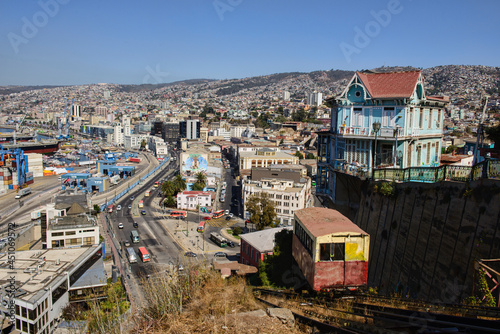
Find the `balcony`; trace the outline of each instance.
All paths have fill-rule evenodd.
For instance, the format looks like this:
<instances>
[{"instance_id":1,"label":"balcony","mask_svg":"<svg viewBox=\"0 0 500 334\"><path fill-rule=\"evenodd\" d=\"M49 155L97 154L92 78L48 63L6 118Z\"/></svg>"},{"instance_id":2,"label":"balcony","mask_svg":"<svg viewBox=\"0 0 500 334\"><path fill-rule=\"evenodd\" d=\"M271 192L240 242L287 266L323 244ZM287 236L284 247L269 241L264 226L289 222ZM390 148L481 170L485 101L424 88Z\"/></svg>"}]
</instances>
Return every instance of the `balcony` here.
<instances>
[{"instance_id":1,"label":"balcony","mask_svg":"<svg viewBox=\"0 0 500 334\"><path fill-rule=\"evenodd\" d=\"M375 137L375 133L373 131L371 127L358 127L340 126L338 129L338 133L345 136L368 137ZM378 135L380 137L391 137L391 138L395 137L395 133L396 127L382 127ZM404 137L404 128L397 126L397 137Z\"/></svg>"}]
</instances>

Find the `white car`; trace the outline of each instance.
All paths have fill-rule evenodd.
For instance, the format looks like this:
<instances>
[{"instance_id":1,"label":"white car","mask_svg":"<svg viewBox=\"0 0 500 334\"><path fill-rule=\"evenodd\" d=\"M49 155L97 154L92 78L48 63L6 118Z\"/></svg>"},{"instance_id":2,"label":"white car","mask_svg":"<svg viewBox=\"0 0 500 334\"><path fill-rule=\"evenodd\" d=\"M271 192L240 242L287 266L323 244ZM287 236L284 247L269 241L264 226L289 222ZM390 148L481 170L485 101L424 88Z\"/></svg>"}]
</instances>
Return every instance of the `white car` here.
<instances>
[{"instance_id":1,"label":"white car","mask_svg":"<svg viewBox=\"0 0 500 334\"><path fill-rule=\"evenodd\" d=\"M229 214L229 210L225 210L225 215L228 215Z\"/></svg>"},{"instance_id":2,"label":"white car","mask_svg":"<svg viewBox=\"0 0 500 334\"><path fill-rule=\"evenodd\" d=\"M120 222L118 225L119 230L120 229L123 229L124 227L123 223Z\"/></svg>"},{"instance_id":3,"label":"white car","mask_svg":"<svg viewBox=\"0 0 500 334\"><path fill-rule=\"evenodd\" d=\"M121 205L118 205L116 210L119 211L122 209Z\"/></svg>"},{"instance_id":4,"label":"white car","mask_svg":"<svg viewBox=\"0 0 500 334\"><path fill-rule=\"evenodd\" d=\"M229 213L229 217L233 218L234 216L234 214L233 213Z\"/></svg>"}]
</instances>

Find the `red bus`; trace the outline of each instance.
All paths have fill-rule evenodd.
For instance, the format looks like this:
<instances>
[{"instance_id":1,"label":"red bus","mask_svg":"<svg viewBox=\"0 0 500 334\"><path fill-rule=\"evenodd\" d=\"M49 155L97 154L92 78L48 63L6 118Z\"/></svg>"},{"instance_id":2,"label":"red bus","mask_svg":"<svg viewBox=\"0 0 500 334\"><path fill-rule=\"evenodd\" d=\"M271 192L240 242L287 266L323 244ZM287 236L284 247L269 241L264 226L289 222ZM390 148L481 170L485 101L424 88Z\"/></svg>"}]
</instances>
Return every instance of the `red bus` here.
<instances>
[{"instance_id":1,"label":"red bus","mask_svg":"<svg viewBox=\"0 0 500 334\"><path fill-rule=\"evenodd\" d=\"M143 262L149 262L150 260L150 256L148 252L145 247L139 247L139 249L138 250L140 255Z\"/></svg>"},{"instance_id":2,"label":"red bus","mask_svg":"<svg viewBox=\"0 0 500 334\"><path fill-rule=\"evenodd\" d=\"M181 217L186 218L187 216L187 212L185 211L172 211L170 215L170 217L175 218Z\"/></svg>"},{"instance_id":3,"label":"red bus","mask_svg":"<svg viewBox=\"0 0 500 334\"><path fill-rule=\"evenodd\" d=\"M224 214L224 210L220 210L220 211L213 212L212 217L212 219L216 219L222 217Z\"/></svg>"},{"instance_id":4,"label":"red bus","mask_svg":"<svg viewBox=\"0 0 500 334\"><path fill-rule=\"evenodd\" d=\"M197 232L203 233L202 232L204 231L205 227L205 221L201 221L197 228Z\"/></svg>"}]
</instances>

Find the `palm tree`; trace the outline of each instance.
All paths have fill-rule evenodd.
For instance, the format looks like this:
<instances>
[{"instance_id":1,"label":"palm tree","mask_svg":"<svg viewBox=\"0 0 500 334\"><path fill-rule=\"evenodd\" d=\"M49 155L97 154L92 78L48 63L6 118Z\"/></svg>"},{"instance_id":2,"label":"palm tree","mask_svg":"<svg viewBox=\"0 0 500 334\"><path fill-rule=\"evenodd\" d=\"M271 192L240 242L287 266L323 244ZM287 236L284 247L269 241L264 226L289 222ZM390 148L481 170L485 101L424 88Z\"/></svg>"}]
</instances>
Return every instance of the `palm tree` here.
<instances>
[{"instance_id":1,"label":"palm tree","mask_svg":"<svg viewBox=\"0 0 500 334\"><path fill-rule=\"evenodd\" d=\"M170 181L167 181L162 184L161 191L164 197L174 195L176 190L173 182L169 180Z\"/></svg>"},{"instance_id":2,"label":"palm tree","mask_svg":"<svg viewBox=\"0 0 500 334\"><path fill-rule=\"evenodd\" d=\"M202 172L198 172L196 175L196 183L199 184L199 188L204 189L206 185L206 175Z\"/></svg>"},{"instance_id":3,"label":"palm tree","mask_svg":"<svg viewBox=\"0 0 500 334\"><path fill-rule=\"evenodd\" d=\"M176 175L173 181L174 187L176 190L176 192L178 192L182 191L186 189L186 182L179 173L178 175Z\"/></svg>"}]
</instances>

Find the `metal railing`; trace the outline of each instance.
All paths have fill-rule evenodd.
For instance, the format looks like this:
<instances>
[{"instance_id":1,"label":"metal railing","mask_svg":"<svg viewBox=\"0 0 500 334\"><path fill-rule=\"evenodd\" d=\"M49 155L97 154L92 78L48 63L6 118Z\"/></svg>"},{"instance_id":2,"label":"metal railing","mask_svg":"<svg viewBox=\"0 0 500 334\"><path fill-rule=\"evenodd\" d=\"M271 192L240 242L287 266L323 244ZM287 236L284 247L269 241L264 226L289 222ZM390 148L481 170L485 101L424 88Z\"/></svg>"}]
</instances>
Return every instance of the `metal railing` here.
<instances>
[{"instance_id":1,"label":"metal railing","mask_svg":"<svg viewBox=\"0 0 500 334\"><path fill-rule=\"evenodd\" d=\"M388 168L386 169L375 169L374 174L374 180L386 180L398 182L429 182L431 183L445 181L457 181L464 182L476 180L483 178L500 179L500 160L486 160L473 166L462 166L448 165L436 167L411 167L403 169Z\"/></svg>"}]
</instances>

